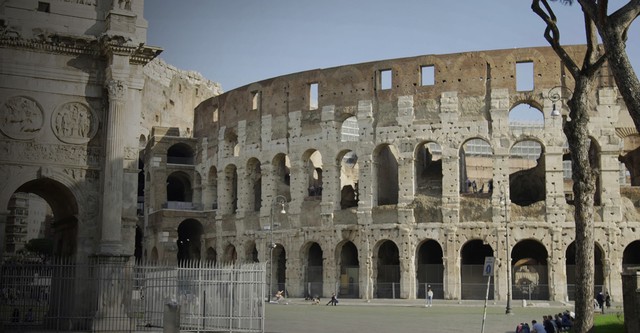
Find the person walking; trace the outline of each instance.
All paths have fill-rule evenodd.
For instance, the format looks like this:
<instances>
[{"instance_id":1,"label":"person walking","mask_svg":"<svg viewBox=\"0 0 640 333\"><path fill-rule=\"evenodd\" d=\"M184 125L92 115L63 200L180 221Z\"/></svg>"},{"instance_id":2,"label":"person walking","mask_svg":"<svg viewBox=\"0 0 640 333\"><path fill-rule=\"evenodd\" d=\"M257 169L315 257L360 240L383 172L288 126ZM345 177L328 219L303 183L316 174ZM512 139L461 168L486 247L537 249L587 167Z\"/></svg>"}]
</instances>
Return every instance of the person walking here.
<instances>
[{"instance_id":1,"label":"person walking","mask_svg":"<svg viewBox=\"0 0 640 333\"><path fill-rule=\"evenodd\" d=\"M433 294L433 290L431 288L429 284L427 291L427 295L425 308L426 307L432 307Z\"/></svg>"},{"instance_id":2,"label":"person walking","mask_svg":"<svg viewBox=\"0 0 640 333\"><path fill-rule=\"evenodd\" d=\"M605 314L604 313L604 306L605 300L604 296L602 292L599 292L597 296L596 295L596 300L600 309L601 309L601 313Z\"/></svg>"},{"instance_id":3,"label":"person walking","mask_svg":"<svg viewBox=\"0 0 640 333\"><path fill-rule=\"evenodd\" d=\"M335 293L333 293L330 300L326 305L331 305L336 306L338 302L337 298Z\"/></svg>"}]
</instances>

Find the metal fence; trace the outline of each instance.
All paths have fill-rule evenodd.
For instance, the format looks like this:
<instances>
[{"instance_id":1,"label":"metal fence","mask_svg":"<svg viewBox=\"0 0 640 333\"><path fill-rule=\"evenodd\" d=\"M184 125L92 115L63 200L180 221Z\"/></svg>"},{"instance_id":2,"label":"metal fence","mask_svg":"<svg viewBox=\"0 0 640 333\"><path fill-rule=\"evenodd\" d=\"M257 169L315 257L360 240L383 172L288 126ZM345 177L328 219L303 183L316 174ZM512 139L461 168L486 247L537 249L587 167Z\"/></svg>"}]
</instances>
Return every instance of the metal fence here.
<instances>
[{"instance_id":1,"label":"metal fence","mask_svg":"<svg viewBox=\"0 0 640 333\"><path fill-rule=\"evenodd\" d=\"M195 331L264 332L265 264L257 263L224 266L201 262L184 262L179 265L141 263L96 260L80 263L69 260L35 261L4 261L0 267L0 331L11 332L39 331L114 332L162 331L169 303L174 307L180 330Z\"/></svg>"}]
</instances>

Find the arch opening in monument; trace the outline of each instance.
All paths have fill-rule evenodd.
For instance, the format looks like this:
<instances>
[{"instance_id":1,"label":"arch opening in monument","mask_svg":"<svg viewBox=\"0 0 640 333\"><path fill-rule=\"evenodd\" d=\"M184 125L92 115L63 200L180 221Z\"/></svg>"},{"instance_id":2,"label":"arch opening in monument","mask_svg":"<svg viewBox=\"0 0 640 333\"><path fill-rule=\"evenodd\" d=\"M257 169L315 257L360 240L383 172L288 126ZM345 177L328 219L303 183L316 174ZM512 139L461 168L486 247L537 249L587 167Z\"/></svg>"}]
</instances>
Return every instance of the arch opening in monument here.
<instances>
[{"instance_id":1,"label":"arch opening in monument","mask_svg":"<svg viewBox=\"0 0 640 333\"><path fill-rule=\"evenodd\" d=\"M187 219L180 223L178 227L178 238L176 242L177 248L178 248L177 257L178 262L200 260L201 256L201 242L204 231L202 224L198 221L194 219Z\"/></svg>"},{"instance_id":2,"label":"arch opening in monument","mask_svg":"<svg viewBox=\"0 0 640 333\"><path fill-rule=\"evenodd\" d=\"M379 246L376 257L376 278L374 294L376 298L397 298L400 294L400 267L399 250L396 244L392 241L388 240L384 240Z\"/></svg>"},{"instance_id":3,"label":"arch opening in monument","mask_svg":"<svg viewBox=\"0 0 640 333\"><path fill-rule=\"evenodd\" d=\"M340 297L351 298L359 298L359 273L360 267L358 257L358 250L354 243L350 241L347 241L339 247L337 262L339 266L339 275L338 279L340 287L339 292Z\"/></svg>"},{"instance_id":4,"label":"arch opening in monument","mask_svg":"<svg viewBox=\"0 0 640 333\"><path fill-rule=\"evenodd\" d=\"M417 280L418 283L417 298L422 299L426 298L426 290L430 287L434 293L434 298L444 298L444 278L443 251L441 245L435 240L431 239L425 241L418 247L416 260Z\"/></svg>"},{"instance_id":5,"label":"arch opening in monument","mask_svg":"<svg viewBox=\"0 0 640 333\"><path fill-rule=\"evenodd\" d=\"M353 207L357 207L359 199L358 185L359 179L359 172L358 157L355 151L347 150L338 155L338 159L337 159L340 170L340 209L347 209Z\"/></svg>"},{"instance_id":6,"label":"arch opening in monument","mask_svg":"<svg viewBox=\"0 0 640 333\"><path fill-rule=\"evenodd\" d=\"M511 252L512 278L512 299L549 300L549 291L548 262L547 264L548 253L544 245L536 240L526 239L518 242L513 248Z\"/></svg>"},{"instance_id":7,"label":"arch opening in monument","mask_svg":"<svg viewBox=\"0 0 640 333\"><path fill-rule=\"evenodd\" d=\"M576 246L574 240L567 248L565 257L566 259L566 263L567 289L569 300L575 300L575 295L576 287L575 289L576 273ZM594 247L594 295L603 290L604 286L604 274L603 267L604 255L602 249L597 242Z\"/></svg>"},{"instance_id":8,"label":"arch opening in monument","mask_svg":"<svg viewBox=\"0 0 640 333\"><path fill-rule=\"evenodd\" d=\"M466 242L462 247L460 253L461 295L461 299L484 299L486 294L486 278L483 274L484 263L486 257L494 257L494 252L491 246L483 243L481 239L476 239ZM495 282L491 281L489 293L489 299L494 299Z\"/></svg>"},{"instance_id":9,"label":"arch opening in monument","mask_svg":"<svg viewBox=\"0 0 640 333\"><path fill-rule=\"evenodd\" d=\"M305 298L320 298L323 294L323 253L322 249L318 243L314 242L306 247L306 254L302 255L304 259L303 266L305 268L304 284Z\"/></svg>"}]
</instances>

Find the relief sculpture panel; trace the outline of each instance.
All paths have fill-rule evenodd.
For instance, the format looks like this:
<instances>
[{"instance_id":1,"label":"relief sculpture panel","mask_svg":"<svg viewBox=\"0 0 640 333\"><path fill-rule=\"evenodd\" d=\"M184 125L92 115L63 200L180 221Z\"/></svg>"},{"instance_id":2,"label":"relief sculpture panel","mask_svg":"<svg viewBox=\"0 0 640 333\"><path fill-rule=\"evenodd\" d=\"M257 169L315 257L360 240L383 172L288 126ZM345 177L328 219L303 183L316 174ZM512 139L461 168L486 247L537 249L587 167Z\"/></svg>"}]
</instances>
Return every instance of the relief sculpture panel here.
<instances>
[{"instance_id":1,"label":"relief sculpture panel","mask_svg":"<svg viewBox=\"0 0 640 333\"><path fill-rule=\"evenodd\" d=\"M22 96L15 96L8 99L0 108L0 129L2 133L11 138L19 140L30 140L36 137L42 129L44 118L42 109L35 100Z\"/></svg>"},{"instance_id":2,"label":"relief sculpture panel","mask_svg":"<svg viewBox=\"0 0 640 333\"><path fill-rule=\"evenodd\" d=\"M60 141L72 144L85 144L96 134L98 126L97 117L92 109L86 105L78 102L71 102L62 105L53 113L51 122L53 132Z\"/></svg>"}]
</instances>

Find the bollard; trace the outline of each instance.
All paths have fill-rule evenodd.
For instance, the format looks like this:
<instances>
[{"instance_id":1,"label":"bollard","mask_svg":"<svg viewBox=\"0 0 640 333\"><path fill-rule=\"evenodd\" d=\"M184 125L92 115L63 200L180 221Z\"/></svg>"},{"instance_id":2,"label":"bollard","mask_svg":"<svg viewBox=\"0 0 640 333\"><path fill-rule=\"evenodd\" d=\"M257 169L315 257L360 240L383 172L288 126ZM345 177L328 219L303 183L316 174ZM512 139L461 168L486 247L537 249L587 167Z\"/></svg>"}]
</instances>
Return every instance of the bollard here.
<instances>
[{"instance_id":1,"label":"bollard","mask_svg":"<svg viewBox=\"0 0 640 333\"><path fill-rule=\"evenodd\" d=\"M527 301L526 299L522 299L522 307L525 308L527 307Z\"/></svg>"},{"instance_id":2,"label":"bollard","mask_svg":"<svg viewBox=\"0 0 640 333\"><path fill-rule=\"evenodd\" d=\"M163 320L163 333L180 333L180 307L176 300L167 299L165 302Z\"/></svg>"}]
</instances>

